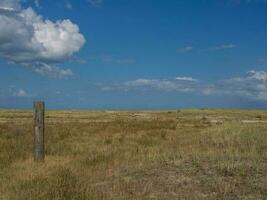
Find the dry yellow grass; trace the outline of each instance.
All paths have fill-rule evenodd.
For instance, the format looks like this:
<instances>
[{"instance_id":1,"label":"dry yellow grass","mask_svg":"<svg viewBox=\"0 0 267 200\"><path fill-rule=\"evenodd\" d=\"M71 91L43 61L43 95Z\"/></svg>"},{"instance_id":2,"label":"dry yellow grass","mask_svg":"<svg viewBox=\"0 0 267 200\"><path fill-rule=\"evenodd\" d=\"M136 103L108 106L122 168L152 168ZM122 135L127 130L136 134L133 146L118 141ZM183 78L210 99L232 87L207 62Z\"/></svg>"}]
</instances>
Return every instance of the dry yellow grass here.
<instances>
[{"instance_id":1,"label":"dry yellow grass","mask_svg":"<svg viewBox=\"0 0 267 200\"><path fill-rule=\"evenodd\" d=\"M0 199L24 200L33 199L243 199L267 199L267 111L213 110L187 110L154 112L146 111L135 112L131 111L120 112L104 111L49 111L46 115L46 157L44 163L34 163L32 156L32 111L0 110Z\"/></svg>"}]
</instances>

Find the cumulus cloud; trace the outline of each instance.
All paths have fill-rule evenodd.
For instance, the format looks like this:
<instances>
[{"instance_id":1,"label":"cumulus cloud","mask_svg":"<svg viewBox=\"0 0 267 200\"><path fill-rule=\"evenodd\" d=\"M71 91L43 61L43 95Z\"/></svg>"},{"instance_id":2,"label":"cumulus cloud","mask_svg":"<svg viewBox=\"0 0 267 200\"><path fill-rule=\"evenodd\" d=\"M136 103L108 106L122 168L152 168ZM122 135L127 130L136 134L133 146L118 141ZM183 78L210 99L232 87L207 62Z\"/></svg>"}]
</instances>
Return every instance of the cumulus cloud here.
<instances>
[{"instance_id":1,"label":"cumulus cloud","mask_svg":"<svg viewBox=\"0 0 267 200\"><path fill-rule=\"evenodd\" d=\"M0 7L1 9L10 10L17 10L21 8L20 4L20 0L1 0L0 3Z\"/></svg>"},{"instance_id":2,"label":"cumulus cloud","mask_svg":"<svg viewBox=\"0 0 267 200\"><path fill-rule=\"evenodd\" d=\"M177 77L174 79L138 79L114 84L110 84L107 86L103 85L99 86L105 91L118 90L156 90L162 92L172 92L189 93L203 95L223 96L240 97L246 98L254 100L267 101L267 72L263 71L258 71L252 70L247 72L244 76L221 80L207 83L207 82L197 80L191 77Z\"/></svg>"},{"instance_id":3,"label":"cumulus cloud","mask_svg":"<svg viewBox=\"0 0 267 200\"><path fill-rule=\"evenodd\" d=\"M126 88L129 90L133 89L136 90L141 90L139 89L146 90L157 90L167 92L175 92L192 93L192 92L206 95L208 90L211 91L212 89L212 85L207 84L203 83L197 83L194 78L188 80L188 77L182 77L182 80L178 80L158 79L139 79L131 81L128 81L122 84L116 86L124 89Z\"/></svg>"},{"instance_id":4,"label":"cumulus cloud","mask_svg":"<svg viewBox=\"0 0 267 200\"><path fill-rule=\"evenodd\" d=\"M180 81L196 81L198 80L191 77L176 77L175 80Z\"/></svg>"},{"instance_id":5,"label":"cumulus cloud","mask_svg":"<svg viewBox=\"0 0 267 200\"><path fill-rule=\"evenodd\" d=\"M237 77L221 81L221 85L228 91L228 93L246 97L253 99L260 100L267 100L267 72L251 70L246 73L246 76L242 77Z\"/></svg>"},{"instance_id":6,"label":"cumulus cloud","mask_svg":"<svg viewBox=\"0 0 267 200\"><path fill-rule=\"evenodd\" d=\"M0 98L10 97L21 98L30 98L34 96L28 92L24 89L20 88L15 87L17 86L11 85L5 88L0 88Z\"/></svg>"},{"instance_id":7,"label":"cumulus cloud","mask_svg":"<svg viewBox=\"0 0 267 200\"><path fill-rule=\"evenodd\" d=\"M34 97L34 95L30 93L26 90L15 86L16 85L9 85L9 86L0 88L0 98L8 98L6 97L11 98L9 97L18 98L30 98Z\"/></svg>"},{"instance_id":8,"label":"cumulus cloud","mask_svg":"<svg viewBox=\"0 0 267 200\"><path fill-rule=\"evenodd\" d=\"M54 78L64 78L69 77L73 75L73 72L69 69L62 69L58 67L49 65L45 63L43 63L35 62L32 67L32 62L28 67L33 69L31 70L37 73L42 75L47 76Z\"/></svg>"},{"instance_id":9,"label":"cumulus cloud","mask_svg":"<svg viewBox=\"0 0 267 200\"><path fill-rule=\"evenodd\" d=\"M28 98L32 97L32 95L28 93L24 90L23 89L19 89L19 90L13 93L13 97L22 98Z\"/></svg>"},{"instance_id":10,"label":"cumulus cloud","mask_svg":"<svg viewBox=\"0 0 267 200\"><path fill-rule=\"evenodd\" d=\"M68 19L64 20L59 20L55 22L48 20L37 14L32 8L22 9L21 8L18 1L13 0L11 1L1 2L0 7L0 56L13 63L27 67L40 74L50 75L53 71L58 74L56 77L62 77L65 75L70 76L72 73L61 70L55 66L55 65L63 62L70 58L75 52L78 52L85 42L85 38L79 31L79 27ZM49 73L43 73L49 69Z\"/></svg>"},{"instance_id":11,"label":"cumulus cloud","mask_svg":"<svg viewBox=\"0 0 267 200\"><path fill-rule=\"evenodd\" d=\"M258 71L252 70L248 72L247 71L248 78L251 80L255 80L265 82L267 81L267 72L262 71Z\"/></svg>"}]
</instances>

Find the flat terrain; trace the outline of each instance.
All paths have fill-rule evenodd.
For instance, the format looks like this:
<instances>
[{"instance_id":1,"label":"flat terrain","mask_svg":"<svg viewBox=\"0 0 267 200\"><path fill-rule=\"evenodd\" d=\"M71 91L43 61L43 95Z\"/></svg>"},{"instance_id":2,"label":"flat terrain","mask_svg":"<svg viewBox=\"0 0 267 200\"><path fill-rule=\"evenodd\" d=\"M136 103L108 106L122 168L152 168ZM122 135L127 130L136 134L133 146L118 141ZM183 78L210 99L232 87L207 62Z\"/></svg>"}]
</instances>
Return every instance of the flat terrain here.
<instances>
[{"instance_id":1,"label":"flat terrain","mask_svg":"<svg viewBox=\"0 0 267 200\"><path fill-rule=\"evenodd\" d=\"M262 200L267 199L267 111L217 110L185 110L153 112L149 111L50 111L46 112L46 157L44 163L34 163L32 158L33 138L32 111L0 110L0 199L24 200L37 199L157 199L238 199L242 200L251 199Z\"/></svg>"}]
</instances>

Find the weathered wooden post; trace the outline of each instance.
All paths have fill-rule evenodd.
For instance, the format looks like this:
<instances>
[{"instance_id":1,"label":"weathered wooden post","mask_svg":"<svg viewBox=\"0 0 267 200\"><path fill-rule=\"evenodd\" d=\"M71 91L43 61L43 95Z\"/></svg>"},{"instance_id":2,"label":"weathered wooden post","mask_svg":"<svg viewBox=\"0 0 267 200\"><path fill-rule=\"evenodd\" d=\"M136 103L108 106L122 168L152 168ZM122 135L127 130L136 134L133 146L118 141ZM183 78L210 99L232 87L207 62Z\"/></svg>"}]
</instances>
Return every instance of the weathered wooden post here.
<instances>
[{"instance_id":1,"label":"weathered wooden post","mask_svg":"<svg viewBox=\"0 0 267 200\"><path fill-rule=\"evenodd\" d=\"M34 160L37 161L43 161L45 156L44 139L44 128L45 110L45 106L44 102L37 101L39 102L34 102L34 142Z\"/></svg>"}]
</instances>

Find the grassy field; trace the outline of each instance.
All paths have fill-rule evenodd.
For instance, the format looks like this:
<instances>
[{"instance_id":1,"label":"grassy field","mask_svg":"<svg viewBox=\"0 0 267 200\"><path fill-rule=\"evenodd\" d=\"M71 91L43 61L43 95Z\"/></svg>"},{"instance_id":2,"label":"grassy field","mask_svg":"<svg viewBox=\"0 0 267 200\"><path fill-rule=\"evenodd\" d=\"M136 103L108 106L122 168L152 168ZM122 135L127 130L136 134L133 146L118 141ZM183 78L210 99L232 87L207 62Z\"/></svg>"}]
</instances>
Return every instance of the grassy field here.
<instances>
[{"instance_id":1,"label":"grassy field","mask_svg":"<svg viewBox=\"0 0 267 200\"><path fill-rule=\"evenodd\" d=\"M153 112L147 111L50 111L46 112L46 157L44 163L34 163L32 153L33 146L32 125L32 111L0 110L0 199L24 200L39 199L147 199L251 199L263 200L267 198L267 111L215 110L185 110Z\"/></svg>"}]
</instances>

